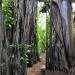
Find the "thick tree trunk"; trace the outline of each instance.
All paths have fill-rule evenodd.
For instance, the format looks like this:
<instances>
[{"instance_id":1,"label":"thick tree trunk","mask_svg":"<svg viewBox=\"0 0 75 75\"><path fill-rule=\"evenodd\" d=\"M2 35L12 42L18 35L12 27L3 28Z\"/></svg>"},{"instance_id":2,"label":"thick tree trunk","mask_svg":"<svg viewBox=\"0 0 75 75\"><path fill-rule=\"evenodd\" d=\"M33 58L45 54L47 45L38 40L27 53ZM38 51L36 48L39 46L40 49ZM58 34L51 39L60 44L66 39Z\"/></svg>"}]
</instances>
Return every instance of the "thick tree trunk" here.
<instances>
[{"instance_id":1,"label":"thick tree trunk","mask_svg":"<svg viewBox=\"0 0 75 75\"><path fill-rule=\"evenodd\" d=\"M2 29L2 0L0 0L0 75L1 73L1 68L2 70L1 61L2 49L3 46L2 45L3 36Z\"/></svg>"},{"instance_id":2,"label":"thick tree trunk","mask_svg":"<svg viewBox=\"0 0 75 75\"><path fill-rule=\"evenodd\" d=\"M68 0L61 0L63 1L59 0L52 0L51 4L50 2L51 6L51 15L54 29L57 35L56 44L57 45L53 47L56 47L52 49L54 49L54 52L51 48L52 52L52 56L51 54L50 59L50 67L51 69L55 69L62 70L63 69L68 70L68 68L70 68L74 65L72 64L73 62L73 54L72 56L73 52L73 48L72 44L73 46L72 40L72 36L71 38L72 34L72 27L71 22L72 24L72 20L71 15L72 17L71 12L72 12L71 9L71 1L70 0L66 1ZM54 58L51 60L51 56ZM54 64L55 59L56 61ZM52 65L53 63L53 67Z\"/></svg>"},{"instance_id":3,"label":"thick tree trunk","mask_svg":"<svg viewBox=\"0 0 75 75\"><path fill-rule=\"evenodd\" d=\"M6 74L4 75L9 75L9 71L8 58L8 54L7 56L8 51L7 46L8 46L7 39L4 37L6 37L6 33L5 28L3 24L4 24L3 21L4 23L3 19L2 10L2 1L0 0L0 74L2 75Z\"/></svg>"},{"instance_id":4,"label":"thick tree trunk","mask_svg":"<svg viewBox=\"0 0 75 75\"><path fill-rule=\"evenodd\" d=\"M63 24L64 27L62 28L67 28L65 30L64 37L65 41L64 39L65 42L66 50L68 53L68 57L67 58L69 63L69 67L72 67L72 63L70 62L74 62L72 60L72 53L73 49L72 51L73 47L71 44L73 43L71 43L71 39L72 35L71 37L72 31L71 27L72 29L71 21L71 11L72 13L70 1L62 1L61 4L61 9L62 7L61 11L61 15L63 20L62 19L62 24L64 19L65 23L66 24ZM68 14L68 12L69 12L69 13ZM64 31L63 30L63 32L64 32Z\"/></svg>"}]
</instances>

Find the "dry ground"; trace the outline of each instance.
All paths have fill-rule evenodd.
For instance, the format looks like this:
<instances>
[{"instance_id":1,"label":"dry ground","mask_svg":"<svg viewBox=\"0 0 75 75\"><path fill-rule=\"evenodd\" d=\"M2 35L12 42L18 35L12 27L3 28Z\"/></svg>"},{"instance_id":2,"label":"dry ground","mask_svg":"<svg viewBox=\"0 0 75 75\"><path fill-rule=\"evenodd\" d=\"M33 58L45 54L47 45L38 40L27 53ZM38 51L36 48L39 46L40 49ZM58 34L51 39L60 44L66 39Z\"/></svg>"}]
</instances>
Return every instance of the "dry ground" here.
<instances>
[{"instance_id":1,"label":"dry ground","mask_svg":"<svg viewBox=\"0 0 75 75\"><path fill-rule=\"evenodd\" d=\"M28 68L27 73L27 75L40 75L41 69L41 67L45 67L45 53L43 54L41 54L40 59L41 61L36 64L32 65L34 66L30 68Z\"/></svg>"},{"instance_id":2,"label":"dry ground","mask_svg":"<svg viewBox=\"0 0 75 75\"><path fill-rule=\"evenodd\" d=\"M45 67L45 54L42 54L40 58L41 60L41 62L37 62L39 63L33 65L33 67L29 68L28 67L27 74L28 75L41 75L41 68L44 67ZM53 72L55 71L47 71L46 69L45 74L46 75L68 75L66 73L61 71L62 72L57 71Z\"/></svg>"},{"instance_id":3,"label":"dry ground","mask_svg":"<svg viewBox=\"0 0 75 75\"><path fill-rule=\"evenodd\" d=\"M41 71L41 67L45 65L43 64L45 63L39 62L36 64L32 66L34 67L28 68L27 73L27 75L40 75Z\"/></svg>"}]
</instances>

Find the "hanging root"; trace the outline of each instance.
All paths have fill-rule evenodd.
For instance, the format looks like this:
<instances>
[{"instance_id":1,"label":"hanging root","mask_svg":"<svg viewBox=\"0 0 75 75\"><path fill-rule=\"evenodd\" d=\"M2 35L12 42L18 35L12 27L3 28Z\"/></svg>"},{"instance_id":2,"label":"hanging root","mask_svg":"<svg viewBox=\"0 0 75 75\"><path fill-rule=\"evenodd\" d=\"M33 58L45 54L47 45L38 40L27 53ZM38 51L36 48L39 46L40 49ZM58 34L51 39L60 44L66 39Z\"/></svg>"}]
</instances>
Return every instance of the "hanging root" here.
<instances>
[{"instance_id":1,"label":"hanging root","mask_svg":"<svg viewBox=\"0 0 75 75\"><path fill-rule=\"evenodd\" d=\"M68 72L68 75L75 75L75 67L71 68Z\"/></svg>"}]
</instances>

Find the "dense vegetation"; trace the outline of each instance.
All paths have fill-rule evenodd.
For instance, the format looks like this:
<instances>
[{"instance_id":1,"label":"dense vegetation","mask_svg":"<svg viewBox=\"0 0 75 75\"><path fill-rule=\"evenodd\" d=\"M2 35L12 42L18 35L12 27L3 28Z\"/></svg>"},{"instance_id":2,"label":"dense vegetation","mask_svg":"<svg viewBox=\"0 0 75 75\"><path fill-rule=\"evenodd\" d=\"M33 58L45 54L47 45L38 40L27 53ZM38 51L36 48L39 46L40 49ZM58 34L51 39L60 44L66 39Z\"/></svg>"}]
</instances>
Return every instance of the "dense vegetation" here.
<instances>
[{"instance_id":1,"label":"dense vegetation","mask_svg":"<svg viewBox=\"0 0 75 75\"><path fill-rule=\"evenodd\" d=\"M41 11L44 5L44 3L42 2L40 3L38 3L37 16L37 35L36 33L37 37L37 42L38 44L37 45L39 53L44 52L45 52L46 48L46 13L42 13Z\"/></svg>"}]
</instances>

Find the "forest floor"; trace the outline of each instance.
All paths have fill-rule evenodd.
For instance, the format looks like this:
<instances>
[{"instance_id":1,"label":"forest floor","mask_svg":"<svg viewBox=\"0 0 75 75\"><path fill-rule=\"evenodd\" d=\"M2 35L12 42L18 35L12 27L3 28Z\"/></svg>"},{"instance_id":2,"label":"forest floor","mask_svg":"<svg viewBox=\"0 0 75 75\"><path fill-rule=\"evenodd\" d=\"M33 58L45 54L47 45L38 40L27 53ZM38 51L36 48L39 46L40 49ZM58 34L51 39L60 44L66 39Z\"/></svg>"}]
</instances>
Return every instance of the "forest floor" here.
<instances>
[{"instance_id":1,"label":"forest floor","mask_svg":"<svg viewBox=\"0 0 75 75\"><path fill-rule=\"evenodd\" d=\"M45 54L41 54L40 59L42 61L38 62L36 63L38 64L35 64L31 67L27 69L27 75L42 75L41 73L41 69L43 69L44 68L45 69L45 58L46 57ZM45 74L44 75L67 75L65 72L59 71L53 71L45 70L45 72ZM42 68L42 67L43 67L43 68Z\"/></svg>"},{"instance_id":2,"label":"forest floor","mask_svg":"<svg viewBox=\"0 0 75 75\"><path fill-rule=\"evenodd\" d=\"M41 71L41 68L44 67L45 69L45 55L43 53L40 58L41 61L36 64L35 64L30 68L28 68L27 73L27 75L40 75Z\"/></svg>"}]
</instances>

